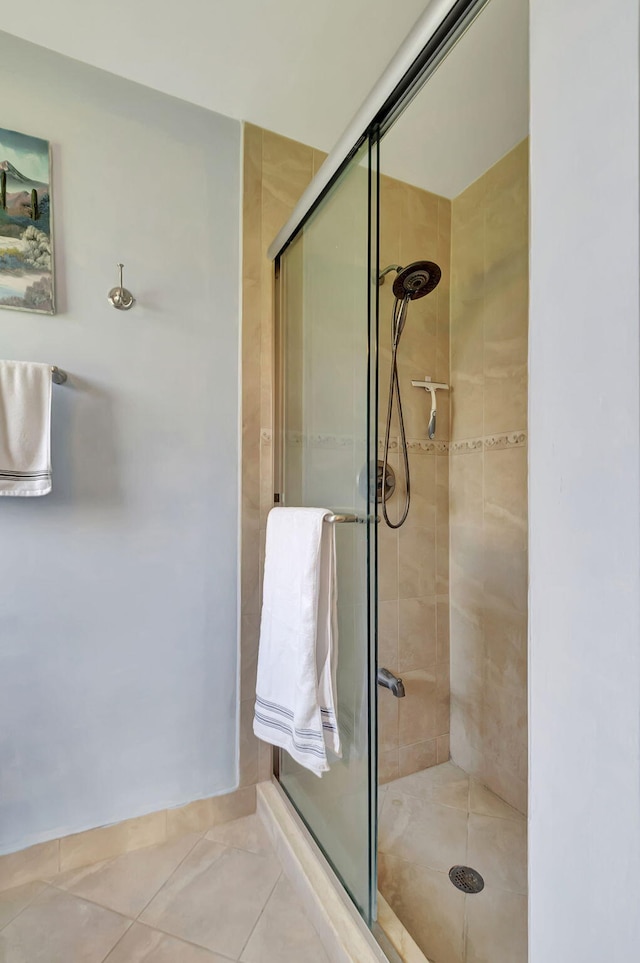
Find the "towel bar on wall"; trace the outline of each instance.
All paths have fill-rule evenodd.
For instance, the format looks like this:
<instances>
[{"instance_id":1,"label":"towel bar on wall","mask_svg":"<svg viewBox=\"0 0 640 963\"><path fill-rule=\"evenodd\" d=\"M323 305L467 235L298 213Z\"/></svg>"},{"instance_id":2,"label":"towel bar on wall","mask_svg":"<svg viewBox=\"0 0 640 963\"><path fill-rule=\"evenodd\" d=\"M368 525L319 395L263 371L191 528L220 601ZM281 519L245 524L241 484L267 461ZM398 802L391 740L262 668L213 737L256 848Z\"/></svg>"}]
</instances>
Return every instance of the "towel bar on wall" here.
<instances>
[{"instance_id":1,"label":"towel bar on wall","mask_svg":"<svg viewBox=\"0 0 640 963\"><path fill-rule=\"evenodd\" d=\"M56 384L60 385L65 383L67 380L67 376L66 372L60 369L56 366L51 366L52 381Z\"/></svg>"}]
</instances>

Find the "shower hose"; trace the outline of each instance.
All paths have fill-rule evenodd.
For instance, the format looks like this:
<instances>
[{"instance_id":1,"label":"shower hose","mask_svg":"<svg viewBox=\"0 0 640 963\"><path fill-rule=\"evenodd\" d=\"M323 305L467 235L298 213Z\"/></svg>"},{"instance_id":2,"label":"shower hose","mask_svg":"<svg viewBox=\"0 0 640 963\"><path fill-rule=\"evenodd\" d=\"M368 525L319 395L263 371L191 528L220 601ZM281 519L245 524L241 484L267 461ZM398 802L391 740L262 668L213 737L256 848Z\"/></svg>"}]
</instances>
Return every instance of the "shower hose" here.
<instances>
[{"instance_id":1,"label":"shower hose","mask_svg":"<svg viewBox=\"0 0 640 963\"><path fill-rule=\"evenodd\" d=\"M396 298L393 305L391 321L392 351L389 390L384 444L382 480L382 511L385 522L392 529L399 529L406 520L410 505L410 474L402 405L397 366L397 354L406 319L410 296L409 292L403 299ZM400 439L400 445L403 457L405 484L405 498L403 510L401 516L397 522L391 522L387 510L387 501L388 495L385 484L389 455L391 425L393 414L394 396L397 401L397 409Z\"/></svg>"}]
</instances>

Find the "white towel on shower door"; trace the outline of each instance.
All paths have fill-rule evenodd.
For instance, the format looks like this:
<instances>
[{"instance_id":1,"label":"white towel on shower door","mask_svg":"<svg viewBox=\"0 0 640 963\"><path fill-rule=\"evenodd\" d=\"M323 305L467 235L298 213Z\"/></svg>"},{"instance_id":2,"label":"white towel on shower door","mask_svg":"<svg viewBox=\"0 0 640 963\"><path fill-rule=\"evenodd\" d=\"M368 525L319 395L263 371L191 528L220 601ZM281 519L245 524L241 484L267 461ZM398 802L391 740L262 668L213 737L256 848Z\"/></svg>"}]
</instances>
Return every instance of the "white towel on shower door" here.
<instances>
[{"instance_id":1,"label":"white towel on shower door","mask_svg":"<svg viewBox=\"0 0 640 963\"><path fill-rule=\"evenodd\" d=\"M287 750L296 761L319 776L329 769L327 749L340 757L341 751L336 712L337 628L337 600L335 530L333 525L323 521L329 510L317 508L279 508L270 511L267 523L266 549L254 723L254 732L258 738Z\"/></svg>"},{"instance_id":2,"label":"white towel on shower door","mask_svg":"<svg viewBox=\"0 0 640 963\"><path fill-rule=\"evenodd\" d=\"M52 486L50 452L52 378L50 365L26 362L0 361L0 496L41 496L49 493Z\"/></svg>"}]
</instances>

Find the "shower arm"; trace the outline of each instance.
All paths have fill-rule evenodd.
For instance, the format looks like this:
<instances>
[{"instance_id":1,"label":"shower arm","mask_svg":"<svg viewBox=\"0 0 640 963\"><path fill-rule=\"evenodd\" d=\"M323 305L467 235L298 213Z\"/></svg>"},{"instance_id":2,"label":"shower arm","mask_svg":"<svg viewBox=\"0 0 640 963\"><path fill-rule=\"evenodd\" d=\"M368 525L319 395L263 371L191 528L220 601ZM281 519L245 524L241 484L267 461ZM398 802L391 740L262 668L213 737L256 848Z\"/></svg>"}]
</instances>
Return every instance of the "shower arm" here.
<instances>
[{"instance_id":1,"label":"shower arm","mask_svg":"<svg viewBox=\"0 0 640 963\"><path fill-rule=\"evenodd\" d=\"M389 265L383 270L378 274L378 285L382 286L384 283L385 276L393 271L399 273L402 269L402 265L394 264Z\"/></svg>"}]
</instances>

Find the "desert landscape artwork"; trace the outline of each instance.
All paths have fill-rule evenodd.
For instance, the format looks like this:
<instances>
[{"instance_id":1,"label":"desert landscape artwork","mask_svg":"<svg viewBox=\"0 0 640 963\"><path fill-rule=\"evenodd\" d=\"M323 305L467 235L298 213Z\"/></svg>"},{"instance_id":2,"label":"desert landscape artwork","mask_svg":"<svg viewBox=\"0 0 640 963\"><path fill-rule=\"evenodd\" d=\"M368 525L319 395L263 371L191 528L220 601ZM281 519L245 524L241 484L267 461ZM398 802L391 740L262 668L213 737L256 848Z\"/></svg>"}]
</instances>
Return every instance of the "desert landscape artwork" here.
<instances>
[{"instance_id":1,"label":"desert landscape artwork","mask_svg":"<svg viewBox=\"0 0 640 963\"><path fill-rule=\"evenodd\" d=\"M50 157L49 141L0 128L0 307L54 314L53 264L52 259L53 243L51 226Z\"/></svg>"}]
</instances>

